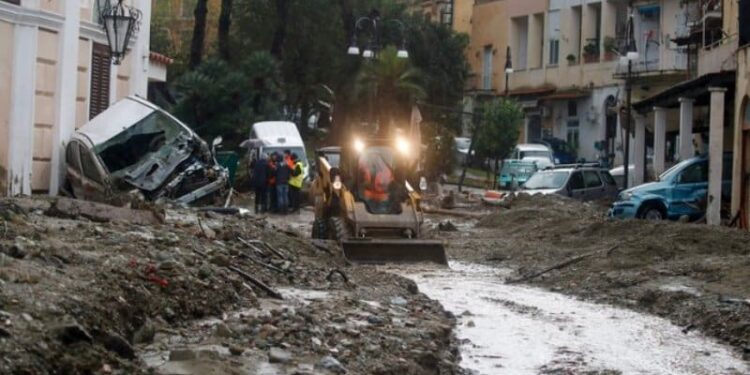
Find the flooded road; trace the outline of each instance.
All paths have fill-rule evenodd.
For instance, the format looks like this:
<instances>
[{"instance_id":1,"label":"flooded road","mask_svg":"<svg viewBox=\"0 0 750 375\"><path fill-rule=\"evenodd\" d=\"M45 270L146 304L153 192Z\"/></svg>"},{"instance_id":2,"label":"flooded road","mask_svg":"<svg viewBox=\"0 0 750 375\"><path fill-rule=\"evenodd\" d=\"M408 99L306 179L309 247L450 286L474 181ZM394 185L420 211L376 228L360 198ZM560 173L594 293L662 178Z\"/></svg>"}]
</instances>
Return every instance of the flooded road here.
<instances>
[{"instance_id":1,"label":"flooded road","mask_svg":"<svg viewBox=\"0 0 750 375\"><path fill-rule=\"evenodd\" d=\"M727 347L693 332L685 334L680 328L663 319L609 306L585 302L563 295L536 288L503 284L505 272L483 266L453 262L450 269L438 270L401 269L395 272L412 279L418 284L420 291L437 300L448 310L457 316L457 337L461 340L462 366L479 374L574 374L585 373L614 374L748 374L750 370L737 354Z\"/></svg>"}]
</instances>

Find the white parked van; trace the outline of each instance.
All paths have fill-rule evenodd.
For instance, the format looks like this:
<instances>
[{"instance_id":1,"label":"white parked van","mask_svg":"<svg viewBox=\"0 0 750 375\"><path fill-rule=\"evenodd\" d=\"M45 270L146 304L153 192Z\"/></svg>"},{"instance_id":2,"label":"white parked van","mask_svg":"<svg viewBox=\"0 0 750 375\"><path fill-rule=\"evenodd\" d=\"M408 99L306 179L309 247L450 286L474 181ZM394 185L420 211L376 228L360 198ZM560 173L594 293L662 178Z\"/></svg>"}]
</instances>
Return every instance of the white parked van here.
<instances>
[{"instance_id":1,"label":"white parked van","mask_svg":"<svg viewBox=\"0 0 750 375\"><path fill-rule=\"evenodd\" d=\"M541 144L518 144L514 150L511 159L514 159L526 161L535 161L539 170L541 170L554 167L555 162L552 150L548 146Z\"/></svg>"},{"instance_id":2,"label":"white parked van","mask_svg":"<svg viewBox=\"0 0 750 375\"><path fill-rule=\"evenodd\" d=\"M285 149L297 155L304 166L303 172L305 181L309 181L309 163L306 154L306 149L296 125L292 122L278 121L267 121L253 124L249 140L242 144L249 149L248 156L250 161L255 159L260 155L270 155L275 152L281 155Z\"/></svg>"}]
</instances>

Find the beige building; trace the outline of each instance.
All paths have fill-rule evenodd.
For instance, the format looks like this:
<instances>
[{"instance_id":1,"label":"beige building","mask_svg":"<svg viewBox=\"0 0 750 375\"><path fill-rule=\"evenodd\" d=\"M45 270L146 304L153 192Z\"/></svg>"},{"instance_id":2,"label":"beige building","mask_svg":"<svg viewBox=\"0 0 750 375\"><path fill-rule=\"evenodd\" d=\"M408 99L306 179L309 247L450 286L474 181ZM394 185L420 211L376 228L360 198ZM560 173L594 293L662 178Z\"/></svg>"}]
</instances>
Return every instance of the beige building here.
<instances>
[{"instance_id":1,"label":"beige building","mask_svg":"<svg viewBox=\"0 0 750 375\"><path fill-rule=\"evenodd\" d=\"M734 154L731 215L738 218L737 224L745 229L750 229L750 1L742 0L737 4L732 3L731 6L738 6L733 14L739 16L736 31L738 35L737 67L734 121L734 142L733 146Z\"/></svg>"},{"instance_id":2,"label":"beige building","mask_svg":"<svg viewBox=\"0 0 750 375\"><path fill-rule=\"evenodd\" d=\"M111 65L106 37L98 21L96 0L0 0L0 88L0 195L13 195L37 193L57 194L62 183L64 157L63 146L74 130L105 109L112 103L128 95L147 97L148 79L164 79L167 60L149 53L149 26L151 0L132 0L128 2L143 12L139 31L133 37L128 53L120 65Z\"/></svg>"},{"instance_id":3,"label":"beige building","mask_svg":"<svg viewBox=\"0 0 750 375\"><path fill-rule=\"evenodd\" d=\"M471 23L472 11L474 0L418 0L414 6L418 10L425 15L425 17L434 22L439 22L451 26L453 30L461 33L470 34L471 30Z\"/></svg>"}]
</instances>

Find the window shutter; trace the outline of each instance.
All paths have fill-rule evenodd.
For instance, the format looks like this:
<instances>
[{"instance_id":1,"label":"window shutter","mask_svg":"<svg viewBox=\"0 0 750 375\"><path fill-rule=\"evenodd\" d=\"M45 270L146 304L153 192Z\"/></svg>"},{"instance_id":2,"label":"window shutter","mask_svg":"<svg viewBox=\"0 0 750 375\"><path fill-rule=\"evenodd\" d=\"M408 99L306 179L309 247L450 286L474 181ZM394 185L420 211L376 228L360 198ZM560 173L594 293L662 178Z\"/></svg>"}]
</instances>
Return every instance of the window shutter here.
<instances>
[{"instance_id":1,"label":"window shutter","mask_svg":"<svg viewBox=\"0 0 750 375\"><path fill-rule=\"evenodd\" d=\"M110 80L111 64L109 48L106 45L94 43L92 51L91 72L89 120L93 118L108 108L109 104Z\"/></svg>"}]
</instances>

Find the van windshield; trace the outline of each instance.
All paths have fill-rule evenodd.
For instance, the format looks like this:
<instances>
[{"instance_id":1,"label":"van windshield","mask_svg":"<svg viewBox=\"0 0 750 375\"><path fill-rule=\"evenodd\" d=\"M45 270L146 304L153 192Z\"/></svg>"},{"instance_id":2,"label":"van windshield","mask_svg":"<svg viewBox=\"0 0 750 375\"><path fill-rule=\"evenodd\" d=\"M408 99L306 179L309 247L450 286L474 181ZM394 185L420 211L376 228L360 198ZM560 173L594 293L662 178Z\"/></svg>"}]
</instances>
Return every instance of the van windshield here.
<instances>
[{"instance_id":1,"label":"van windshield","mask_svg":"<svg viewBox=\"0 0 750 375\"><path fill-rule=\"evenodd\" d=\"M519 157L520 159L531 158L549 158L550 156L548 151L536 150L532 150L530 151L519 151Z\"/></svg>"}]
</instances>

